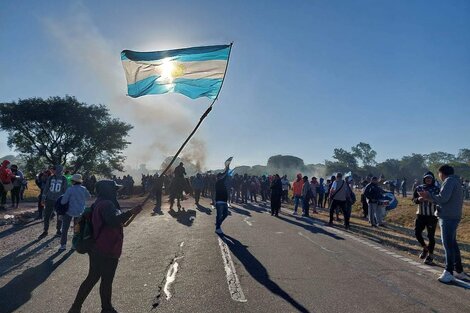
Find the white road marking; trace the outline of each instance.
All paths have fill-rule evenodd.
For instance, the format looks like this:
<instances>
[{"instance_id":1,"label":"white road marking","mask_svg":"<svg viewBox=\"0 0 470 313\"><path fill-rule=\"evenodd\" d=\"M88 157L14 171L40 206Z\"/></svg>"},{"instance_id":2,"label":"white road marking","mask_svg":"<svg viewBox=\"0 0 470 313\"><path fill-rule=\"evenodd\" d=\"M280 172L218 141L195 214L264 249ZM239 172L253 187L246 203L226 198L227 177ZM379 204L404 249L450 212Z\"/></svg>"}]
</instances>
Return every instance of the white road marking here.
<instances>
[{"instance_id":1,"label":"white road marking","mask_svg":"<svg viewBox=\"0 0 470 313\"><path fill-rule=\"evenodd\" d=\"M219 237L218 239L219 245L221 252L225 270L229 290L231 297L234 301L243 302L248 302L244 294L242 289L232 260L230 251L226 243Z\"/></svg>"},{"instance_id":2,"label":"white road marking","mask_svg":"<svg viewBox=\"0 0 470 313\"><path fill-rule=\"evenodd\" d=\"M183 258L185 256L177 256L179 257L175 257L170 265L166 275L165 284L163 290L166 296L166 300L169 300L172 296L171 292L170 291L171 284L175 281L179 265L177 261L178 260ZM184 241L180 243L180 253L183 246L184 245Z\"/></svg>"},{"instance_id":3,"label":"white road marking","mask_svg":"<svg viewBox=\"0 0 470 313\"><path fill-rule=\"evenodd\" d=\"M373 238L369 238L366 240L362 238L343 231L339 229L329 227L327 229L358 242L375 249L378 251L382 252L386 255L388 255L421 269L424 269L422 264L414 261L411 259L395 253L384 248L380 245L366 241L371 240L380 244L380 241ZM441 272L429 266L426 266L426 271L436 274L440 274ZM459 282L455 282L462 286L470 289L470 284L466 285L466 282L461 281ZM326 225L323 223L321 223L310 218L313 223L323 227Z\"/></svg>"},{"instance_id":4,"label":"white road marking","mask_svg":"<svg viewBox=\"0 0 470 313\"><path fill-rule=\"evenodd\" d=\"M249 226L252 226L252 223L249 221L247 220L251 217L245 217L244 220Z\"/></svg>"},{"instance_id":5,"label":"white road marking","mask_svg":"<svg viewBox=\"0 0 470 313\"><path fill-rule=\"evenodd\" d=\"M274 232L277 234L284 234L284 232L278 231L279 232Z\"/></svg>"},{"instance_id":6,"label":"white road marking","mask_svg":"<svg viewBox=\"0 0 470 313\"><path fill-rule=\"evenodd\" d=\"M304 238L308 240L317 246L321 248L321 249L331 253L337 253L337 252L330 250L327 248L318 243L307 236L300 232L298 232L299 235Z\"/></svg>"},{"instance_id":7,"label":"white road marking","mask_svg":"<svg viewBox=\"0 0 470 313\"><path fill-rule=\"evenodd\" d=\"M171 264L166 276L166 281L163 289L165 293L166 297L166 301L170 299L172 295L169 289L170 289L171 284L175 281L177 270L178 272L178 262L174 262Z\"/></svg>"}]
</instances>

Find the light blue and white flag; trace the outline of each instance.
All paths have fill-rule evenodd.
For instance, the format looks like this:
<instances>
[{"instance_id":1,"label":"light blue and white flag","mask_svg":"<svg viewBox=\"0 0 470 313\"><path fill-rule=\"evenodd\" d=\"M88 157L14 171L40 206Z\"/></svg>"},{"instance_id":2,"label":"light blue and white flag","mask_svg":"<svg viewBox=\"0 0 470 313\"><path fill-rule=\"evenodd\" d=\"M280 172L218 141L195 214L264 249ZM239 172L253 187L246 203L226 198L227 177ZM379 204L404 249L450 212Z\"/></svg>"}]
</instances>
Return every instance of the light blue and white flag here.
<instances>
[{"instance_id":1,"label":"light blue and white flag","mask_svg":"<svg viewBox=\"0 0 470 313\"><path fill-rule=\"evenodd\" d=\"M172 92L180 93L192 99L203 97L215 99L220 91L226 70L231 47L231 45L219 45L215 46L207 46L163 51L149 52L138 52L127 50L121 51L121 58L127 79L128 89L128 95L132 97L138 97L151 94L162 94Z\"/></svg>"}]
</instances>

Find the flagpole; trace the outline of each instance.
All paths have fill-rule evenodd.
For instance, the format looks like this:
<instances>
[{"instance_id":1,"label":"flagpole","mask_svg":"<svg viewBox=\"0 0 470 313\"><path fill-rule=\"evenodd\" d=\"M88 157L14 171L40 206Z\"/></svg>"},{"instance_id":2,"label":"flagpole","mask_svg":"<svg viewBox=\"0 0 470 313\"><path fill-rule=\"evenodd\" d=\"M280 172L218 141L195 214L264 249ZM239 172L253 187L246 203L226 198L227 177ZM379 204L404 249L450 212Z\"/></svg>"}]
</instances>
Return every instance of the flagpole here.
<instances>
[{"instance_id":1,"label":"flagpole","mask_svg":"<svg viewBox=\"0 0 470 313\"><path fill-rule=\"evenodd\" d=\"M231 43L230 44L230 48L227 60L227 64L224 73L221 85L216 96L209 107L208 108L203 114L200 119L198 123L179 149L178 150L171 161L160 175L164 175L171 167L174 162L185 146L196 132L203 121L211 111L213 106L218 98L219 95L223 85L228 67L233 42Z\"/></svg>"},{"instance_id":2,"label":"flagpole","mask_svg":"<svg viewBox=\"0 0 470 313\"><path fill-rule=\"evenodd\" d=\"M226 75L229 63L232 46L233 46L233 42L230 42L230 48L229 53L227 59L227 63L222 80L221 85L218 91L216 96L208 108L203 114L200 118L199 121L193 130L186 139L173 157L171 161L160 175L163 176L170 168L186 145L190 140L196 132L201 124L211 111L213 106L218 98L224 82ZM145 203L149 201L152 195L150 192L149 194L144 200L141 205L145 205ZM133 214L127 222L122 225L127 226L132 222L135 217Z\"/></svg>"}]
</instances>

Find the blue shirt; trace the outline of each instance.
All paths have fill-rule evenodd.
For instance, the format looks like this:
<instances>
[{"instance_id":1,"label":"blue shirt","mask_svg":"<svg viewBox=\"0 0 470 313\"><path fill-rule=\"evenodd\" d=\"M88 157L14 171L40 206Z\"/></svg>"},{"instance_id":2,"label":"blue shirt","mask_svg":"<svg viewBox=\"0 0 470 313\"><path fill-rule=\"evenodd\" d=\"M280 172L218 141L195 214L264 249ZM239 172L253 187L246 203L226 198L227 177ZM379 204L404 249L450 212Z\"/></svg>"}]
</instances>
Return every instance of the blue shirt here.
<instances>
[{"instance_id":1,"label":"blue shirt","mask_svg":"<svg viewBox=\"0 0 470 313\"><path fill-rule=\"evenodd\" d=\"M69 206L68 210L66 214L72 217L76 217L80 216L83 212L85 208L86 202L90 197L89 191L82 185L77 184L73 185L67 189L61 201L62 204L66 204L68 202Z\"/></svg>"}]
</instances>

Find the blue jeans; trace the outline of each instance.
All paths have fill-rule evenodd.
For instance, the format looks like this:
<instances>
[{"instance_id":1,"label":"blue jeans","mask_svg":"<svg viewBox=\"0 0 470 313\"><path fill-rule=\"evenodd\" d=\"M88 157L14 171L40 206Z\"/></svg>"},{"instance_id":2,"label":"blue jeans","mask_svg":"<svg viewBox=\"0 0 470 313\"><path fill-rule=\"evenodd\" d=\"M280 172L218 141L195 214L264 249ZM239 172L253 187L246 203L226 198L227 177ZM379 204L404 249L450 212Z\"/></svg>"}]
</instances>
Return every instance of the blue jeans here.
<instances>
[{"instance_id":1,"label":"blue jeans","mask_svg":"<svg viewBox=\"0 0 470 313\"><path fill-rule=\"evenodd\" d=\"M228 206L226 202L216 202L216 209L217 213L216 220L216 229L220 228L223 222L228 215Z\"/></svg>"},{"instance_id":2,"label":"blue jeans","mask_svg":"<svg viewBox=\"0 0 470 313\"><path fill-rule=\"evenodd\" d=\"M303 203L302 198L301 196L294 196L294 212L297 213L297 210L300 203L301 207Z\"/></svg>"},{"instance_id":3,"label":"blue jeans","mask_svg":"<svg viewBox=\"0 0 470 313\"><path fill-rule=\"evenodd\" d=\"M441 230L441 237L445 252L446 266L446 270L453 274L454 269L459 273L463 271L460 252L456 238L457 230L460 219L443 219L439 218L439 223Z\"/></svg>"}]
</instances>

